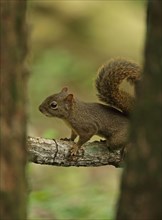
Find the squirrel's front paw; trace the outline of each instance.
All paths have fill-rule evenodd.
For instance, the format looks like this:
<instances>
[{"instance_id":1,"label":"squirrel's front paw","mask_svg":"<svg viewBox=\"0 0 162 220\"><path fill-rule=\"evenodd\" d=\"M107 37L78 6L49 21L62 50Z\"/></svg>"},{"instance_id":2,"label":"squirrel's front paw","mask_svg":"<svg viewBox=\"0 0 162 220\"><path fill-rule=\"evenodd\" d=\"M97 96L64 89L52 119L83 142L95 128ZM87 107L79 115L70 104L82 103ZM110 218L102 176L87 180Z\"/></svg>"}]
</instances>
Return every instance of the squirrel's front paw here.
<instances>
[{"instance_id":1,"label":"squirrel's front paw","mask_svg":"<svg viewBox=\"0 0 162 220\"><path fill-rule=\"evenodd\" d=\"M78 154L79 148L77 144L75 143L73 143L73 145L70 150L70 155L72 156L76 156Z\"/></svg>"},{"instance_id":2,"label":"squirrel's front paw","mask_svg":"<svg viewBox=\"0 0 162 220\"><path fill-rule=\"evenodd\" d=\"M79 149L77 145L74 143L70 150L70 155L72 156L76 156L78 152Z\"/></svg>"}]
</instances>

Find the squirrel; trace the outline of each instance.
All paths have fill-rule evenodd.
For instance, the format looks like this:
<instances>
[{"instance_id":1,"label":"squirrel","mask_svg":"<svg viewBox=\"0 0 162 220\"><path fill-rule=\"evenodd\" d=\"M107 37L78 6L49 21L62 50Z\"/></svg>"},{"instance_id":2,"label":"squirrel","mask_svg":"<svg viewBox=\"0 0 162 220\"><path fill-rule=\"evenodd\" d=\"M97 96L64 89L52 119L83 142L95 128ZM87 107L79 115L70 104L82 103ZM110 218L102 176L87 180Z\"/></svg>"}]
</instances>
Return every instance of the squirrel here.
<instances>
[{"instance_id":1,"label":"squirrel","mask_svg":"<svg viewBox=\"0 0 162 220\"><path fill-rule=\"evenodd\" d=\"M39 107L39 110L45 115L51 117L57 117L65 121L65 122L71 129L71 135L70 140L74 141L78 135L79 137L78 143L74 144L71 150L71 155L76 155L79 150L83 144L87 142L93 135L97 135L105 138L108 146L113 150L119 149L123 150L129 144L128 141L129 114L132 112L135 102L135 97L134 97L121 89L120 88L121 83L126 80L135 87L140 80L141 76L141 69L139 65L132 61L126 59L122 59L116 58L117 59L112 59L107 63L100 67L97 76L95 83L98 94L99 100L107 104L95 103L89 103L78 100L73 94L68 92L68 88L63 88L59 93L51 95L45 99Z\"/></svg>"}]
</instances>

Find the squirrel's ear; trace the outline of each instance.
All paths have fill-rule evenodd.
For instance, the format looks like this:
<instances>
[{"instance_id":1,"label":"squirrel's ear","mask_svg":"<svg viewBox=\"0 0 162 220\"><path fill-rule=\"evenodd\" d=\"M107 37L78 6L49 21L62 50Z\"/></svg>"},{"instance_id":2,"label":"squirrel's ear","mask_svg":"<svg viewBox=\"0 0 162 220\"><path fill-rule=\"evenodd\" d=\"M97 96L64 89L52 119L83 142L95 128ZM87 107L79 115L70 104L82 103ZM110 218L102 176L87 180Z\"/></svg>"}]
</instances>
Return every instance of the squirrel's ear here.
<instances>
[{"instance_id":1,"label":"squirrel's ear","mask_svg":"<svg viewBox=\"0 0 162 220\"><path fill-rule=\"evenodd\" d=\"M68 94L66 98L65 99L66 101L71 102L72 102L74 97L73 94Z\"/></svg>"},{"instance_id":2,"label":"squirrel's ear","mask_svg":"<svg viewBox=\"0 0 162 220\"><path fill-rule=\"evenodd\" d=\"M65 106L67 110L71 109L73 105L74 99L73 94L68 94L66 98L64 99L65 101Z\"/></svg>"},{"instance_id":3,"label":"squirrel's ear","mask_svg":"<svg viewBox=\"0 0 162 220\"><path fill-rule=\"evenodd\" d=\"M69 110L72 108L74 102L74 98L73 94L68 94L64 100L65 102L65 107L68 111Z\"/></svg>"},{"instance_id":4,"label":"squirrel's ear","mask_svg":"<svg viewBox=\"0 0 162 220\"><path fill-rule=\"evenodd\" d=\"M65 87L60 91L63 92L67 92L69 90L67 89L69 88Z\"/></svg>"}]
</instances>

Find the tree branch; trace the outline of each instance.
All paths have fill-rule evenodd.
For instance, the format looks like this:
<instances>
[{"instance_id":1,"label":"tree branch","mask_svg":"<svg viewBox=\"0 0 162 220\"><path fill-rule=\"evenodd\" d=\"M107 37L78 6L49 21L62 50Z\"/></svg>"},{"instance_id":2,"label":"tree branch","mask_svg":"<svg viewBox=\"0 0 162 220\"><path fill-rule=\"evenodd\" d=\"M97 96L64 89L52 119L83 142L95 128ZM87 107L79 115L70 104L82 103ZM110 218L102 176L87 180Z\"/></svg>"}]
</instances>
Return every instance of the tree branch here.
<instances>
[{"instance_id":1,"label":"tree branch","mask_svg":"<svg viewBox=\"0 0 162 220\"><path fill-rule=\"evenodd\" d=\"M122 167L120 151L118 150L119 151L110 152L108 148L105 143L106 142L97 142L99 141L84 143L83 150L82 149L77 156L70 156L69 151L73 143L73 142L69 141L57 140L46 139L38 137L28 137L27 142L28 149L29 161L34 163L47 165L60 166L68 167L69 166L75 166L94 167L106 165L112 165L116 167Z\"/></svg>"}]
</instances>

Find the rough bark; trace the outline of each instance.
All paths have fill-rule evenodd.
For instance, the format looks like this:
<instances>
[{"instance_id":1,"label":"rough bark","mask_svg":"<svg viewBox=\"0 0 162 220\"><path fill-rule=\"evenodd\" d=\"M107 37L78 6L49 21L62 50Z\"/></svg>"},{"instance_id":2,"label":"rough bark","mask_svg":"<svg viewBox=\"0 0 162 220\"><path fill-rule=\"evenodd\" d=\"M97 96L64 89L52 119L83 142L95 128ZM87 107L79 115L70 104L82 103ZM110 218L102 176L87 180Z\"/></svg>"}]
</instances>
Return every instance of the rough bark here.
<instances>
[{"instance_id":1,"label":"rough bark","mask_svg":"<svg viewBox=\"0 0 162 220\"><path fill-rule=\"evenodd\" d=\"M66 167L69 166L83 166L87 167L89 166L93 167L107 165L112 165L116 167L121 167L122 165L121 155L119 149L118 151L110 152L104 142L95 142L87 143L83 146L83 150L79 152L80 153L76 156L71 157L70 154L70 149L73 143L69 141L55 140L46 139L38 137L28 137L27 146L28 144L28 158L30 162L32 162L45 165L62 166Z\"/></svg>"},{"instance_id":2,"label":"rough bark","mask_svg":"<svg viewBox=\"0 0 162 220\"><path fill-rule=\"evenodd\" d=\"M26 182L25 178L26 150L26 114L25 110L26 84L27 73L23 65L26 53L26 27L25 23L26 1L22 0L13 1L9 0L5 0L0 3L1 12L0 12L1 24L0 22L1 52L0 60L1 64L1 89L0 93L1 99L1 131L0 144L1 148L0 163L0 172L1 176L0 189L0 199L1 203L0 212L0 219L7 220L26 220Z\"/></svg>"},{"instance_id":3,"label":"rough bark","mask_svg":"<svg viewBox=\"0 0 162 220\"><path fill-rule=\"evenodd\" d=\"M161 176L162 160L162 141L161 137L162 131L162 94L161 90L162 80L162 12L162 1L148 1L147 22L147 29L145 51L144 74L143 80L139 94L140 95L132 121L132 133L131 137L134 146L130 149L126 163L126 168L123 174L121 189L121 195L119 201L119 205L116 220L149 220L162 219L162 211L161 207L162 201L162 180Z\"/></svg>"}]
</instances>

